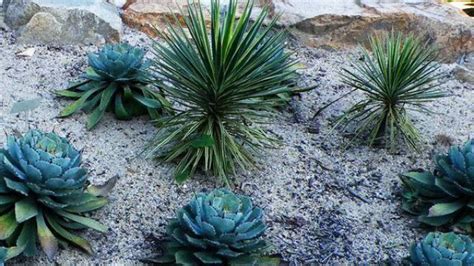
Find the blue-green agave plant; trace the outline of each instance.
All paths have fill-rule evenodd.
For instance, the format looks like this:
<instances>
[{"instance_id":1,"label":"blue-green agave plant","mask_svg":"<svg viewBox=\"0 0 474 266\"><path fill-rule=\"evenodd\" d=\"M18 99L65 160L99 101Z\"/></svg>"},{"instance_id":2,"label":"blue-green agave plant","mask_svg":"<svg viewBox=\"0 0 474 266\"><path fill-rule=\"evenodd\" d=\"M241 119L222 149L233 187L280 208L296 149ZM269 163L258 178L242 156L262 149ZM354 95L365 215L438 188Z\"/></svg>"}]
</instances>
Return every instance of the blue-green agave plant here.
<instances>
[{"instance_id":1,"label":"blue-green agave plant","mask_svg":"<svg viewBox=\"0 0 474 266\"><path fill-rule=\"evenodd\" d=\"M171 220L167 228L169 239L165 247L164 255L153 261L165 264L204 265L214 264L227 265L278 265L279 259L264 256L270 246L261 238L266 229L263 219L263 214L261 209L252 205L251 199L245 196L235 194L225 189L219 189L207 194L201 193L195 196L192 201L178 211L176 219Z\"/></svg>"},{"instance_id":2,"label":"blue-green agave plant","mask_svg":"<svg viewBox=\"0 0 474 266\"><path fill-rule=\"evenodd\" d=\"M103 207L107 202L105 195L113 186L115 179L111 179L109 183L101 187L90 186L86 188L87 172L81 165L81 153L77 150L64 138L60 137L54 133L46 133L33 129L21 137L8 136L4 148L0 150L0 263L22 254L33 257L37 251L36 246L37 240L50 259L57 253L59 243L69 242L89 253L93 252L91 247L87 240L73 234L71 230L91 228L101 232L107 232L107 227L90 218L86 218L83 214Z\"/></svg>"},{"instance_id":3,"label":"blue-green agave plant","mask_svg":"<svg viewBox=\"0 0 474 266\"><path fill-rule=\"evenodd\" d=\"M431 232L422 240L412 245L410 251L409 261L411 265L456 266L461 266L474 265L474 246L470 237L465 235L456 234L452 232L448 233Z\"/></svg>"},{"instance_id":4,"label":"blue-green agave plant","mask_svg":"<svg viewBox=\"0 0 474 266\"><path fill-rule=\"evenodd\" d=\"M403 200L403 209L410 213L417 215L420 222L433 226L454 225L463 229L469 232L473 232L474 212L474 138L460 147L454 146L450 148L448 154L438 155L435 159L436 167L434 172L425 171L423 172L409 172L401 176L404 185Z\"/></svg>"},{"instance_id":5,"label":"blue-green agave plant","mask_svg":"<svg viewBox=\"0 0 474 266\"><path fill-rule=\"evenodd\" d=\"M66 117L71 115L80 110L90 113L86 128L91 129L96 126L107 110L114 112L116 117L122 120L126 120L130 119L134 116L141 115L148 112L149 116L153 119L158 118L160 109L169 109L169 104L161 93L151 87L149 79L148 68L150 64L144 61L145 50L123 43L121 44L107 45L97 53L90 53L88 57L90 66L82 77L85 80L77 83L64 90L57 91L57 95L65 97L76 99L74 103L65 108L60 114L61 117Z\"/></svg>"}]
</instances>

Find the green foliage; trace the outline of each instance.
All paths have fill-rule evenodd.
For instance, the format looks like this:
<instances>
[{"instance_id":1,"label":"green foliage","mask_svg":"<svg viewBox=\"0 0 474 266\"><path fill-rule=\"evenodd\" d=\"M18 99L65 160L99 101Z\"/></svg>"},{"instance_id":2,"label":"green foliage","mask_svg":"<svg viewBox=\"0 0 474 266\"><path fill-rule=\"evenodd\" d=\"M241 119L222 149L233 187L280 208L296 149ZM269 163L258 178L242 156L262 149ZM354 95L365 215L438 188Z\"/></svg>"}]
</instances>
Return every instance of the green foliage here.
<instances>
[{"instance_id":1,"label":"green foliage","mask_svg":"<svg viewBox=\"0 0 474 266\"><path fill-rule=\"evenodd\" d=\"M175 175L177 181L182 182L191 176L198 167L224 179L229 186L227 175L235 172L237 167L246 168L253 165L255 152L275 143L274 139L259 126L274 112L274 107L284 101L283 94L293 92L288 86L295 77L295 63L284 49L285 33L272 31L277 19L273 19L266 27L262 24L269 11L266 7L251 23L250 16L253 9L253 1L249 2L237 19L237 0L229 0L227 10L222 11L219 0L212 0L211 8L210 37L206 28L206 23L201 6L189 3L187 11L190 16L183 16L185 25L189 33L181 28L169 27L168 32L158 32L165 43L156 42L154 48L156 56L154 66L155 74L167 82L163 88L167 95L178 103L176 115L159 120L161 129L149 146L149 155L163 156L167 161L179 160Z\"/></svg>"},{"instance_id":2,"label":"green foliage","mask_svg":"<svg viewBox=\"0 0 474 266\"><path fill-rule=\"evenodd\" d=\"M0 149L0 243L4 246L0 248L0 263L5 261L21 254L32 256L36 254L36 242L39 241L44 252L51 258L56 254L59 244L67 242L79 247L88 253L92 253L92 248L88 241L71 233L70 230L89 228L105 233L108 228L94 220L83 216L83 214L100 208L106 204L107 200L103 197L107 191L91 187L91 192L84 190L87 173L85 169L81 167L81 153L74 148L66 139L60 137L53 133L44 133L33 129L22 137L16 138L8 135L4 149Z\"/></svg>"},{"instance_id":3,"label":"green foliage","mask_svg":"<svg viewBox=\"0 0 474 266\"><path fill-rule=\"evenodd\" d=\"M152 89L149 84L149 75L147 71L149 63L143 61L145 52L141 49L125 44L118 44L114 45L107 45L97 53L92 53L88 55L90 67L86 71L83 77L85 81L78 82L67 89L58 91L59 96L77 99L74 103L65 108L60 114L61 117L67 117L81 110L91 113L87 122L87 128L91 129L96 126L107 110L114 112L117 118L123 120L127 120L135 116L148 113L151 118L156 119L159 115L159 109L169 109L169 104L160 93Z\"/></svg>"},{"instance_id":4,"label":"green foliage","mask_svg":"<svg viewBox=\"0 0 474 266\"><path fill-rule=\"evenodd\" d=\"M279 260L261 255L270 247L260 238L264 234L266 227L263 220L263 214L261 209L253 206L250 198L241 195L237 195L225 189L219 189L207 194L201 193L195 196L192 201L177 212L177 218L170 221L166 231L170 239L166 244L165 254L154 262L166 264L203 265L215 264L224 265L278 265Z\"/></svg>"},{"instance_id":5,"label":"green foliage","mask_svg":"<svg viewBox=\"0 0 474 266\"><path fill-rule=\"evenodd\" d=\"M447 155L438 155L435 160L436 164L436 169L434 173L428 172L410 172L401 176L404 185L403 200L403 209L413 214L418 215L418 220L423 223L433 226L451 225L453 224L462 228L470 232L474 231L472 227L474 219L474 139L469 141L462 147L451 147Z\"/></svg>"},{"instance_id":6,"label":"green foliage","mask_svg":"<svg viewBox=\"0 0 474 266\"><path fill-rule=\"evenodd\" d=\"M452 232L448 233L431 232L422 240L416 243L411 246L409 260L412 265L424 265L431 266L429 265L458 266L474 265L474 246L470 237L465 235L459 235Z\"/></svg>"},{"instance_id":7,"label":"green foliage","mask_svg":"<svg viewBox=\"0 0 474 266\"><path fill-rule=\"evenodd\" d=\"M399 141L403 141L410 147L416 150L421 138L419 133L409 116L408 111L417 111L429 113L428 109L422 105L444 95L438 88L440 75L437 71L440 65L435 62L437 55L436 49L424 44L414 36L403 37L399 34L392 34L384 38L374 37L370 38L371 43L372 57L366 50L362 61L355 63L354 69L343 69L342 75L344 83L365 94L365 98L354 105L342 116L338 122L346 127L353 124L355 137L364 137L370 146L382 141L394 151Z\"/></svg>"}]
</instances>

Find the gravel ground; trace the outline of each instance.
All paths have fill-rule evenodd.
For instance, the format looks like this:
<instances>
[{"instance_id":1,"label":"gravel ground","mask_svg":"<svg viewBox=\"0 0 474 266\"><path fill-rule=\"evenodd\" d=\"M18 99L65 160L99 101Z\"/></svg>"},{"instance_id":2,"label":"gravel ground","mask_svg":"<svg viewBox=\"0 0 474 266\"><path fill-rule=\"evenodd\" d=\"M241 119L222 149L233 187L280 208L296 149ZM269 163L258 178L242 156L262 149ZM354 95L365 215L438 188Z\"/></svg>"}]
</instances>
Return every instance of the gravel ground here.
<instances>
[{"instance_id":1,"label":"gravel ground","mask_svg":"<svg viewBox=\"0 0 474 266\"><path fill-rule=\"evenodd\" d=\"M397 175L409 169L430 166L433 151L444 148L437 140L437 135L449 136L456 143L461 143L474 133L474 87L455 80L448 80L443 87L451 96L428 105L437 114L430 116L416 114L414 120L427 140L421 153L402 152L394 155L383 150L362 146L344 149L345 139L339 131L331 131L330 122L360 96L355 94L333 105L313 120L316 110L349 90L340 83L337 72L361 56L359 51L332 51L299 47L298 43L290 42L304 68L301 72L301 85L319 84L316 89L294 100L288 110L282 110L267 128L282 140L282 146L263 155L257 169L235 175L236 191L253 197L256 203L264 209L269 227L267 235L286 261L293 263L343 264L348 263L376 263L388 260L398 261L407 254L407 248L411 242L429 231L425 228L420 228L414 219L400 211L400 182ZM89 133L85 128L86 115L80 114L67 119L56 119L59 110L70 102L56 99L52 91L63 88L86 67L86 53L97 47L53 47L37 46L33 57L19 57L15 54L29 47L14 44L12 33L0 30L0 102L1 130L10 133L15 129L24 132L28 127L54 131L69 138L76 147L84 150L84 160L90 171L90 181L98 185L115 175L121 176L110 196L111 203L93 215L111 228L104 235L89 231L82 234L92 242L96 255L88 256L75 249L62 249L55 259L56 263L69 265L82 264L134 264L156 252L157 238L163 237L167 219L196 192L213 189L217 183L198 175L183 186L176 185L172 179L173 165L142 158L138 155L156 130L144 117L130 121L117 121L110 115L106 115L97 128ZM7 112L14 102L38 97L42 99L41 107L27 115L12 115ZM149 39L140 33L127 29L124 38L137 45L146 45ZM45 255L33 259L17 258L16 263L48 263ZM451 76L455 65L443 65L442 69Z\"/></svg>"}]
</instances>

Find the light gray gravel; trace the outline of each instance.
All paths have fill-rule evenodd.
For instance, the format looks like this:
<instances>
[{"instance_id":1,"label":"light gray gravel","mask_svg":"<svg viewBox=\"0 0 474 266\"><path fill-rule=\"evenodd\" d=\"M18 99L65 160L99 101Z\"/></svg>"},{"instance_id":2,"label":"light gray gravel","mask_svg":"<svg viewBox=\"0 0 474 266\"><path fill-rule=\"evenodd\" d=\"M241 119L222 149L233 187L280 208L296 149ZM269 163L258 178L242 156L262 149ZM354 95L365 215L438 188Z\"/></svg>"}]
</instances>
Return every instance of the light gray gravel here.
<instances>
[{"instance_id":1,"label":"light gray gravel","mask_svg":"<svg viewBox=\"0 0 474 266\"><path fill-rule=\"evenodd\" d=\"M474 131L474 87L454 80L448 81L442 88L452 96L428 105L437 114L432 116L416 115L417 124L426 138L426 145L420 154L406 152L394 155L383 150L361 146L345 150L341 148L344 140L339 131L330 131L330 122L360 96L354 95L331 106L312 122L311 118L317 109L350 89L341 85L337 72L359 56L359 51L330 51L299 47L294 42L293 47L305 68L301 73L301 85L319 84L317 89L298 98L288 110L283 110L268 128L282 140L282 146L262 156L258 168L252 171L239 173L234 179L238 184L236 191L253 197L256 203L264 209L269 227L267 236L286 260L295 263L377 263L388 259L398 261L407 254L406 248L414 240L428 231L418 227L414 219L400 211L400 182L396 175L411 168L430 167L432 151L438 146L434 144L436 134L447 134L458 143L465 141ZM118 121L108 114L95 130L88 132L85 128L86 115L82 114L66 119L57 119L56 115L69 101L56 99L53 95L54 90L63 88L86 67L86 52L97 50L95 47L50 47L38 46L34 55L29 58L19 58L14 54L28 47L15 45L11 32L0 31L0 102L4 120L0 130L11 133L14 128L24 132L29 127L55 131L71 140L77 148L84 150L84 159L90 170L90 182L100 184L118 173L120 179L110 196L110 204L95 213L94 217L110 227L108 233L103 235L89 231L83 235L92 241L96 254L90 257L74 249L62 249L54 262L61 264L133 264L155 252L153 236L162 237L167 219L173 216L175 210L192 197L193 193L214 188L217 184L203 176L197 176L183 186L176 185L172 179L173 165L137 157L156 130L144 117L130 121ZM43 102L41 107L28 116L6 114L14 102L41 97ZM149 42L142 34L127 29L125 36L132 44L145 45ZM47 258L43 255L32 259L16 258L15 263L47 263ZM443 65L443 70L450 75L455 65ZM308 127L319 128L320 134L308 133Z\"/></svg>"}]
</instances>

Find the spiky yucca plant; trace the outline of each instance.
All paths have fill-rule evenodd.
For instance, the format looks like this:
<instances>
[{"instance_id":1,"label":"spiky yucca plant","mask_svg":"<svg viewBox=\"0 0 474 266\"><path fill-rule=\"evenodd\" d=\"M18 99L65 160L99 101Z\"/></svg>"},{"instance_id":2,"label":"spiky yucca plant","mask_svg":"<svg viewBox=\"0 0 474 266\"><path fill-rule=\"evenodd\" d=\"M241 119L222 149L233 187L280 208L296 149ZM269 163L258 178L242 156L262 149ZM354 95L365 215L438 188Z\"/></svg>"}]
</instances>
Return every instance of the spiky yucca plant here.
<instances>
[{"instance_id":1,"label":"spiky yucca plant","mask_svg":"<svg viewBox=\"0 0 474 266\"><path fill-rule=\"evenodd\" d=\"M252 205L251 199L245 196L235 194L225 189L218 189L208 194L200 193L188 204L178 211L176 219L171 220L167 228L169 239L166 243L164 256L154 260L159 263L170 264L174 263L182 265L279 265L279 259L267 257L262 254L270 247L261 237L265 231L266 227L264 223L262 210Z\"/></svg>"},{"instance_id":2,"label":"spiky yucca plant","mask_svg":"<svg viewBox=\"0 0 474 266\"><path fill-rule=\"evenodd\" d=\"M273 108L282 100L274 96L292 91L287 86L295 76L295 63L284 49L285 33L273 31L276 19L271 20L266 28L263 22L269 11L267 7L251 22L250 18L253 8L253 1L249 1L238 18L237 15L237 0L229 0L227 10L223 10L219 0L211 0L211 10L210 33L206 28L206 22L202 7L198 4L189 2L184 22L189 34L181 28L168 27L168 32L158 32L165 43L156 42L154 46L156 56L154 67L157 76L164 78L168 85L163 88L168 96L179 104L173 117L159 120L162 128L149 146L149 154L154 155L158 153L168 161L179 160L175 176L178 182L184 181L199 167L223 178L228 183L227 176L239 167L245 168L254 165L254 152L274 143L274 139L259 126L273 112Z\"/></svg>"},{"instance_id":3,"label":"spiky yucca plant","mask_svg":"<svg viewBox=\"0 0 474 266\"><path fill-rule=\"evenodd\" d=\"M433 226L454 225L464 229L469 232L474 232L474 139L469 141L462 147L451 147L447 155L440 155L435 158L436 167L433 173L428 171L422 172L409 172L401 176L404 185L403 200L403 209L408 212L417 215L420 222Z\"/></svg>"},{"instance_id":4,"label":"spiky yucca plant","mask_svg":"<svg viewBox=\"0 0 474 266\"><path fill-rule=\"evenodd\" d=\"M32 256L36 254L36 244L38 240L44 252L51 258L55 255L60 243L70 243L81 248L88 253L92 253L92 248L88 241L72 233L71 230L91 228L100 232L106 232L107 227L88 217L84 214L102 207L108 202L104 195L113 187L114 179L104 187L84 186L87 179L87 170L81 166L81 153L74 148L67 140L55 134L33 130L19 138L8 136L4 149L0 149L0 247L0 263L22 254Z\"/></svg>"},{"instance_id":5,"label":"spiky yucca plant","mask_svg":"<svg viewBox=\"0 0 474 266\"><path fill-rule=\"evenodd\" d=\"M410 264L416 266L420 265L433 266L441 265L446 266L463 266L474 265L474 246L471 238L466 235L456 234L452 232L447 233L435 232L430 232L425 238L411 246L409 260Z\"/></svg>"},{"instance_id":6,"label":"spiky yucca plant","mask_svg":"<svg viewBox=\"0 0 474 266\"><path fill-rule=\"evenodd\" d=\"M444 95L438 88L441 73L437 72L439 65L435 61L437 57L437 50L425 44L420 40L412 35L405 37L400 34L392 33L388 36L383 37L377 36L370 38L372 56L365 50L363 61L355 63L354 69L343 69L342 75L344 83L365 94L365 98L354 105L339 119L338 125L355 125L355 137L366 137L369 146L382 141L393 150L400 140L404 141L410 148L417 149L421 138L420 134L409 117L408 111L430 112L422 105Z\"/></svg>"},{"instance_id":7,"label":"spiky yucca plant","mask_svg":"<svg viewBox=\"0 0 474 266\"><path fill-rule=\"evenodd\" d=\"M98 53L90 53L88 57L90 66L82 77L85 81L79 82L64 90L55 92L60 96L76 99L74 103L65 108L60 114L61 117L67 117L81 110L91 114L87 122L87 128L91 129L96 126L107 110L113 112L118 119L127 120L135 116L148 113L151 118L156 119L159 115L159 110L168 108L169 104L163 96L157 91L149 86L150 83L148 73L149 62L144 62L144 50L125 43L120 44L107 45L101 49Z\"/></svg>"}]
</instances>

